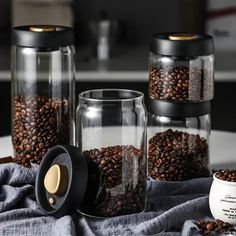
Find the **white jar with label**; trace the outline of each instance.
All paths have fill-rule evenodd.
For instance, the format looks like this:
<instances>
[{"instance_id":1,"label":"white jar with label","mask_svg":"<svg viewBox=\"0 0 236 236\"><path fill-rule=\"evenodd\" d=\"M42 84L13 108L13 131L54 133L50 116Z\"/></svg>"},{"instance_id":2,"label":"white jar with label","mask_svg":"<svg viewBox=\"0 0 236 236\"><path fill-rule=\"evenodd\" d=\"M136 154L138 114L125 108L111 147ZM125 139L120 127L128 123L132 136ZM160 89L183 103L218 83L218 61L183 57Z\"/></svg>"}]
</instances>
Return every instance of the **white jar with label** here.
<instances>
[{"instance_id":1,"label":"white jar with label","mask_svg":"<svg viewBox=\"0 0 236 236\"><path fill-rule=\"evenodd\" d=\"M223 180L217 178L214 173L213 179L214 179L210 190L209 199L209 204L211 212L214 218L217 219L227 222L231 224L236 225L236 182L232 182Z\"/></svg>"}]
</instances>

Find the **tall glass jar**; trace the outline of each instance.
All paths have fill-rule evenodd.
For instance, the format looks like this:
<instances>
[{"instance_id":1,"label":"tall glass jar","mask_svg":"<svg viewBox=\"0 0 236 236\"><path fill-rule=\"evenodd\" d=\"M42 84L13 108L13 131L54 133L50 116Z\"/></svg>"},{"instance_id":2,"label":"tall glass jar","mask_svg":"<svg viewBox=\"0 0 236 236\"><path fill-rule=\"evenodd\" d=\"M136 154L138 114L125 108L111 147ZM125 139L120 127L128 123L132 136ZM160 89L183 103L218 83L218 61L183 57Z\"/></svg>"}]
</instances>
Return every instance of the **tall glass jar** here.
<instances>
[{"instance_id":1,"label":"tall glass jar","mask_svg":"<svg viewBox=\"0 0 236 236\"><path fill-rule=\"evenodd\" d=\"M12 139L15 159L16 163L28 166L32 163L40 163L43 156L47 150L57 144L69 144L73 142L74 117L74 77L75 73L74 64L74 58L75 52L73 44L74 42L73 31L71 28L59 26L22 26L13 28L12 47L11 51L12 61Z\"/></svg>"},{"instance_id":2,"label":"tall glass jar","mask_svg":"<svg viewBox=\"0 0 236 236\"><path fill-rule=\"evenodd\" d=\"M82 204L80 211L86 214L97 216L104 216L104 217L142 212L145 208L146 190L147 165L146 140L146 110L143 99L144 95L140 92L128 90L104 89L98 89L84 92L79 95L79 105L76 114L76 140L77 145L89 162L95 164L100 170L103 176L104 180L103 196L96 200L93 205Z\"/></svg>"},{"instance_id":3,"label":"tall glass jar","mask_svg":"<svg viewBox=\"0 0 236 236\"><path fill-rule=\"evenodd\" d=\"M148 89L149 97L149 111L148 146L149 176L156 180L185 180L193 178L204 177L209 175L208 165L209 155L209 148L208 141L210 133L211 123L210 115L211 105L211 101L214 95L214 45L212 37L208 35L181 33L165 33L153 35L151 42L149 61L149 85Z\"/></svg>"}]
</instances>

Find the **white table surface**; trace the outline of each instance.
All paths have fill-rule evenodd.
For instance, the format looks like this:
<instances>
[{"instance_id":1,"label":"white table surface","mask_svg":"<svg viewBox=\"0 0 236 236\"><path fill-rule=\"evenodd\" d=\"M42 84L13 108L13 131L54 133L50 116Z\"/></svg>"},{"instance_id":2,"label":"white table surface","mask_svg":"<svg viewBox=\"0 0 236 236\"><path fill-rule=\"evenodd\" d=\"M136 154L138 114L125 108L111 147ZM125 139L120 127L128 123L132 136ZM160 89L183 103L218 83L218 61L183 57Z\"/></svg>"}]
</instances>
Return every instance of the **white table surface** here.
<instances>
[{"instance_id":1,"label":"white table surface","mask_svg":"<svg viewBox=\"0 0 236 236\"><path fill-rule=\"evenodd\" d=\"M211 133L210 140L210 167L213 168L236 168L236 133L217 131L213 130ZM4 157L12 154L11 136L6 136L4 137L0 137L0 157Z\"/></svg>"}]
</instances>

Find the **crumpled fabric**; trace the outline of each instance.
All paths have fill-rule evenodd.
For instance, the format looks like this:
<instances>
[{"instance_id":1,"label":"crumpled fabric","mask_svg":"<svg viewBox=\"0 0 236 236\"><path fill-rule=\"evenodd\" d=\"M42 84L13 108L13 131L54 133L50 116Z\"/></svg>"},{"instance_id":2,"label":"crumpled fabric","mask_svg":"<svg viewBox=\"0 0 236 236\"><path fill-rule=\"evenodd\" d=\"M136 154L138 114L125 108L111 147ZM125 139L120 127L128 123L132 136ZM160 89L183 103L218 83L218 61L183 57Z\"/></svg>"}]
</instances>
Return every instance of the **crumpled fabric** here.
<instances>
[{"instance_id":1,"label":"crumpled fabric","mask_svg":"<svg viewBox=\"0 0 236 236\"><path fill-rule=\"evenodd\" d=\"M106 236L110 235L114 236L123 235L161 235L165 236L172 235L182 235L186 236L193 235L200 235L199 230L193 222L194 220L203 219L213 219L209 210L208 195L212 181L212 177L206 178L201 178L178 182L156 181L148 180L147 203L145 212L130 215L107 218L96 218L86 217L76 212L72 215L66 215L58 219L48 216L41 212L36 202L34 191L34 185L36 176L38 169L38 165L33 165L32 168L26 168L13 163L0 165L0 235L6 236L11 235L31 235L38 236L53 235L58 236L83 235Z\"/></svg>"}]
</instances>

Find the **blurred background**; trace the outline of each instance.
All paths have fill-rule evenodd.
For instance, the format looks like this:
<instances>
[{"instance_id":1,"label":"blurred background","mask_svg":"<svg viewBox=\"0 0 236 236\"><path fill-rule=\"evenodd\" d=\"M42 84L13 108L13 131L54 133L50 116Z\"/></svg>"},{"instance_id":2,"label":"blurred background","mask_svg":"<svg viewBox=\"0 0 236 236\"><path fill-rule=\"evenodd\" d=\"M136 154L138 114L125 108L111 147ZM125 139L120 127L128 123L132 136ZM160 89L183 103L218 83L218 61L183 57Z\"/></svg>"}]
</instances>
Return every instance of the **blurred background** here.
<instances>
[{"instance_id":1,"label":"blurred background","mask_svg":"<svg viewBox=\"0 0 236 236\"><path fill-rule=\"evenodd\" d=\"M147 94L149 42L152 34L160 32L183 32L208 33L214 36L216 48L215 98L212 104L212 129L236 131L236 108L234 104L236 99L236 0L160 0L138 1L132 0L128 1L122 0L118 1L102 0L98 1L92 0L0 0L0 6L0 125L0 136L10 134L10 40L11 28L18 25L39 24L47 24L66 25L74 28L76 39L76 88L77 94L82 91L94 88L127 88L139 90ZM98 51L98 46L109 48L109 53L100 55ZM101 40L100 35L105 35L105 40Z\"/></svg>"}]
</instances>

